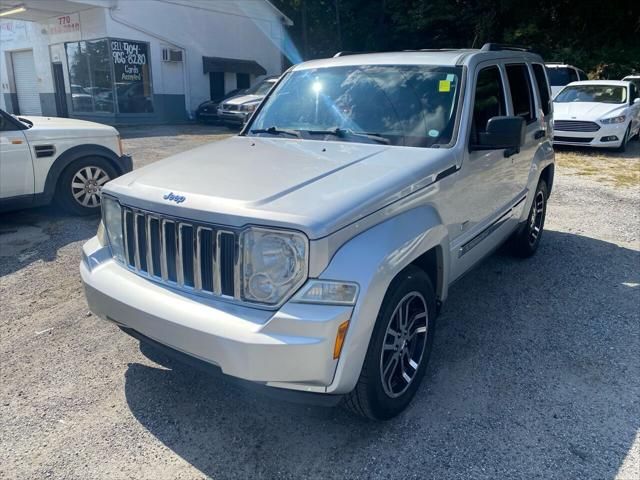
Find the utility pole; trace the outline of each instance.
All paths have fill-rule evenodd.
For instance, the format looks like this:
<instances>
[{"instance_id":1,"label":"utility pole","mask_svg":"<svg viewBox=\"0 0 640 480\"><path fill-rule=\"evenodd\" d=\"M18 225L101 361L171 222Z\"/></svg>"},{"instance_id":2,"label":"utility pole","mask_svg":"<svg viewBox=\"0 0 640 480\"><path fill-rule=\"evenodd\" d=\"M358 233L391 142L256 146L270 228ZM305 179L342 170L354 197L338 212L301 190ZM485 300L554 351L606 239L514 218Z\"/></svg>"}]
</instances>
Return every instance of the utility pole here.
<instances>
[{"instance_id":1,"label":"utility pole","mask_svg":"<svg viewBox=\"0 0 640 480\"><path fill-rule=\"evenodd\" d=\"M343 49L342 38L341 22L340 17L340 0L334 0L335 12L336 18L337 38L338 42L338 46L337 50L340 51Z\"/></svg>"},{"instance_id":2,"label":"utility pole","mask_svg":"<svg viewBox=\"0 0 640 480\"><path fill-rule=\"evenodd\" d=\"M307 19L306 0L301 0L301 6L302 26L303 48L303 54L304 60L309 60L308 43L308 31Z\"/></svg>"}]
</instances>

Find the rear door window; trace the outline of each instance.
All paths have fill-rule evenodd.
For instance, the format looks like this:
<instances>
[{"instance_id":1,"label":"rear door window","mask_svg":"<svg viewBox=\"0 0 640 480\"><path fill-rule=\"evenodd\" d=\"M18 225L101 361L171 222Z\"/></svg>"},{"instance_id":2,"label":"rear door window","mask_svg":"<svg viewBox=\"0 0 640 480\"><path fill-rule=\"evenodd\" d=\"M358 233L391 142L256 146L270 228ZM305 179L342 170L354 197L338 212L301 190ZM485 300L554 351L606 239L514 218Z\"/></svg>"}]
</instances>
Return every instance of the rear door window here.
<instances>
[{"instance_id":1,"label":"rear door window","mask_svg":"<svg viewBox=\"0 0 640 480\"><path fill-rule=\"evenodd\" d=\"M526 64L513 64L506 66L507 76L511 93L514 114L523 117L528 124L534 121L536 117L530 78Z\"/></svg>"},{"instance_id":2,"label":"rear door window","mask_svg":"<svg viewBox=\"0 0 640 480\"><path fill-rule=\"evenodd\" d=\"M507 115L504 91L500 69L496 66L491 66L481 70L478 75L476 86L472 124L471 143L477 145L479 133L486 132L488 120L493 117Z\"/></svg>"},{"instance_id":3,"label":"rear door window","mask_svg":"<svg viewBox=\"0 0 640 480\"><path fill-rule=\"evenodd\" d=\"M545 70L543 66L539 64L533 64L532 66L537 86L542 109L544 114L547 115L550 113L550 98L549 89L545 73Z\"/></svg>"}]
</instances>

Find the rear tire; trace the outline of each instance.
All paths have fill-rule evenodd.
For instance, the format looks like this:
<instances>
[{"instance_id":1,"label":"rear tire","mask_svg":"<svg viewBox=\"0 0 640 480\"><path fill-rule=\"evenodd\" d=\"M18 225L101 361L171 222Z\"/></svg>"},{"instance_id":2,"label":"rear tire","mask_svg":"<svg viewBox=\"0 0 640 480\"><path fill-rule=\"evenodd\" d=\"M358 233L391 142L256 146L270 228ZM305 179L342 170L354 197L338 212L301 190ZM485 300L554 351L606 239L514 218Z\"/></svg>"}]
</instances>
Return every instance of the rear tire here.
<instances>
[{"instance_id":1,"label":"rear tire","mask_svg":"<svg viewBox=\"0 0 640 480\"><path fill-rule=\"evenodd\" d=\"M100 192L103 186L110 180L118 176L117 172L109 161L101 157L85 157L71 163L60 175L56 189L55 200L60 207L71 214L85 216L99 213L101 201Z\"/></svg>"},{"instance_id":2,"label":"rear tire","mask_svg":"<svg viewBox=\"0 0 640 480\"><path fill-rule=\"evenodd\" d=\"M360 376L355 389L344 397L344 407L359 415L373 420L386 420L395 417L407 407L415 395L424 376L432 348L436 314L436 299L429 277L417 267L409 266L398 275L389 286L376 321Z\"/></svg>"},{"instance_id":3,"label":"rear tire","mask_svg":"<svg viewBox=\"0 0 640 480\"><path fill-rule=\"evenodd\" d=\"M537 186L532 204L525 225L522 226L511 239L511 249L516 256L523 258L528 258L535 254L539 246L544 229L548 196L548 188L545 180L540 180Z\"/></svg>"}]
</instances>

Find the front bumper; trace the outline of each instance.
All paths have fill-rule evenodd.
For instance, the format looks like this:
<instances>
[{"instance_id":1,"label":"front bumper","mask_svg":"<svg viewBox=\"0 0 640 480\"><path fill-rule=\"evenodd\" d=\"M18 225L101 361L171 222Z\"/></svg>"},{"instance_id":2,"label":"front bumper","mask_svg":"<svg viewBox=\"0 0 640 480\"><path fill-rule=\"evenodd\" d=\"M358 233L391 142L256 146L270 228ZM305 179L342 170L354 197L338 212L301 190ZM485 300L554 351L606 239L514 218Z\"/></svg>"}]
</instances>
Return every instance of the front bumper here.
<instances>
[{"instance_id":1,"label":"front bumper","mask_svg":"<svg viewBox=\"0 0 640 480\"><path fill-rule=\"evenodd\" d=\"M134 331L168 347L219 367L224 374L270 386L324 394L334 378L337 362L332 356L339 324L351 318L353 307L288 303L276 311L261 310L196 296L160 285L139 276L110 258L108 250L95 237L83 246L83 259L80 270L90 310L98 316Z\"/></svg>"},{"instance_id":2,"label":"front bumper","mask_svg":"<svg viewBox=\"0 0 640 480\"><path fill-rule=\"evenodd\" d=\"M599 124L600 130L593 132L582 132L554 130L554 137L553 141L554 145L561 145L582 146L606 148L619 147L623 140L628 125L628 123L609 125ZM607 137L616 137L616 139L607 139Z\"/></svg>"},{"instance_id":3,"label":"front bumper","mask_svg":"<svg viewBox=\"0 0 640 480\"><path fill-rule=\"evenodd\" d=\"M222 110L218 110L217 113L218 119L226 123L237 125L244 124L247 120L251 112L231 111Z\"/></svg>"},{"instance_id":4,"label":"front bumper","mask_svg":"<svg viewBox=\"0 0 640 480\"><path fill-rule=\"evenodd\" d=\"M213 110L209 109L210 110L200 110L196 111L196 118L200 121L219 121L217 110Z\"/></svg>"}]
</instances>

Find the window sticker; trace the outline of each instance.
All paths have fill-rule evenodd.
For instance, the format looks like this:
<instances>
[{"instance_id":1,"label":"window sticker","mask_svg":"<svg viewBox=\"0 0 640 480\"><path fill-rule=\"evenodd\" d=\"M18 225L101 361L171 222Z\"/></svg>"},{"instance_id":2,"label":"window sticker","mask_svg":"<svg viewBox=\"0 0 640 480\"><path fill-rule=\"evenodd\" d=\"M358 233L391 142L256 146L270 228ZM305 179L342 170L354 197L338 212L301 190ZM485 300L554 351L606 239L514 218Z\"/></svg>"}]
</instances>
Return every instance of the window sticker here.
<instances>
[{"instance_id":1,"label":"window sticker","mask_svg":"<svg viewBox=\"0 0 640 480\"><path fill-rule=\"evenodd\" d=\"M440 80L439 82L439 86L438 91L441 92L450 92L451 88L451 82L448 80Z\"/></svg>"},{"instance_id":2,"label":"window sticker","mask_svg":"<svg viewBox=\"0 0 640 480\"><path fill-rule=\"evenodd\" d=\"M428 135L433 138L435 138L439 136L439 131L434 129L430 129L432 130L429 130Z\"/></svg>"},{"instance_id":3,"label":"window sticker","mask_svg":"<svg viewBox=\"0 0 640 480\"><path fill-rule=\"evenodd\" d=\"M453 74L448 74L446 78L446 80L450 82L454 82L455 78L455 75Z\"/></svg>"}]
</instances>

